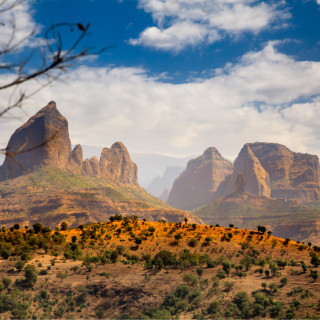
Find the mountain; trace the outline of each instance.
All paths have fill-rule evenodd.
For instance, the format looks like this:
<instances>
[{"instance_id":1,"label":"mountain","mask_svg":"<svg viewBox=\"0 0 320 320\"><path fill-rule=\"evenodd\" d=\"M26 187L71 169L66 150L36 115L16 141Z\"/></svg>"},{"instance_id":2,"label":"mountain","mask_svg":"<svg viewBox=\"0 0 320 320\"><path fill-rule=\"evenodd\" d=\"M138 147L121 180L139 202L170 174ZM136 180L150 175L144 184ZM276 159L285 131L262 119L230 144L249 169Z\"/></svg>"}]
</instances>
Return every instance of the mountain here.
<instances>
[{"instance_id":1,"label":"mountain","mask_svg":"<svg viewBox=\"0 0 320 320\"><path fill-rule=\"evenodd\" d=\"M178 167L185 168L187 162L195 156L181 157L170 156L162 154L148 153L130 152L131 159L137 164L138 170L138 179L139 183L143 188L147 188L152 182L155 179L159 176L163 176L164 173L167 168L176 166ZM91 158L100 154L103 148L102 147L82 145L82 147L84 158Z\"/></svg>"},{"instance_id":2,"label":"mountain","mask_svg":"<svg viewBox=\"0 0 320 320\"><path fill-rule=\"evenodd\" d=\"M233 166L229 161L222 157L218 150L213 147L207 149L200 157L189 161L186 168L175 181L168 197L167 203L175 207L185 210L189 210L200 206L209 203L220 184L226 177L232 173Z\"/></svg>"},{"instance_id":3,"label":"mountain","mask_svg":"<svg viewBox=\"0 0 320 320\"><path fill-rule=\"evenodd\" d=\"M234 163L234 171L219 188L213 198L216 199L222 196L227 195L235 191L235 180L238 172L244 172L245 186L246 190L252 193L278 199L297 199L303 201L312 201L320 199L320 184L319 179L320 175L319 158L315 155L305 154L293 152L283 145L274 143L263 143L258 142L245 144Z\"/></svg>"},{"instance_id":4,"label":"mountain","mask_svg":"<svg viewBox=\"0 0 320 320\"><path fill-rule=\"evenodd\" d=\"M169 167L176 166L185 168L188 161L195 157L194 156L182 157L168 156L168 155L149 153L141 153L133 152L132 157L133 161L137 164L138 168L138 174L139 182L142 187L147 188L150 183L158 176L163 176L165 170Z\"/></svg>"},{"instance_id":5,"label":"mountain","mask_svg":"<svg viewBox=\"0 0 320 320\"><path fill-rule=\"evenodd\" d=\"M201 220L187 213L173 208L153 197L139 186L137 176L137 166L131 159L128 151L122 142L116 142L109 148L103 148L99 161L96 157L83 160L83 153L81 145L76 145L72 151L68 130L68 122L57 109L56 104L52 101L32 117L23 125L14 132L8 144L6 158L0 169L0 224L9 226L17 222L27 225L36 222L42 222L52 227L56 226L63 220L67 220L72 227L82 223L104 221L112 214L134 215L151 220L183 221L185 217L190 221L201 223Z\"/></svg>"},{"instance_id":6,"label":"mountain","mask_svg":"<svg viewBox=\"0 0 320 320\"><path fill-rule=\"evenodd\" d=\"M51 101L48 105L43 108L15 131L10 139L6 149L6 157L4 162L0 169L0 178L4 180L11 177L20 175L41 165L53 166L62 169L66 168L71 150L71 143L69 137L68 126L68 122L60 113L57 109L54 101Z\"/></svg>"},{"instance_id":7,"label":"mountain","mask_svg":"<svg viewBox=\"0 0 320 320\"><path fill-rule=\"evenodd\" d=\"M320 246L320 209L314 209L307 204L295 199L288 200L284 199L272 199L265 196L252 194L247 192L236 191L192 212L207 224L213 225L218 224L226 226L233 224L239 228L256 229L258 225L263 225L273 231L273 235L284 238L288 237L297 241L311 242Z\"/></svg>"},{"instance_id":8,"label":"mountain","mask_svg":"<svg viewBox=\"0 0 320 320\"><path fill-rule=\"evenodd\" d=\"M146 187L146 191L155 196L162 199L161 197L165 191L166 189L167 191L166 192L171 189L175 179L177 178L184 169L184 167L182 166L171 166L167 167L163 175L161 177L160 175L153 179L151 183Z\"/></svg>"}]
</instances>

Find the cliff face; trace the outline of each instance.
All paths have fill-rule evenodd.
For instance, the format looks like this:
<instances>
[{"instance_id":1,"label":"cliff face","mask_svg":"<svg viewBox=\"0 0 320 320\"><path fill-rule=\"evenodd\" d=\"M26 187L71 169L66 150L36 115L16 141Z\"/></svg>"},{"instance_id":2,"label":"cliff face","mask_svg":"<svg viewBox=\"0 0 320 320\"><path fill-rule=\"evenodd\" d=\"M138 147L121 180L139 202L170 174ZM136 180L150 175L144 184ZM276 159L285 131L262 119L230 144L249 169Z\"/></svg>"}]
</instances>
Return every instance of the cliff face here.
<instances>
[{"instance_id":1,"label":"cliff face","mask_svg":"<svg viewBox=\"0 0 320 320\"><path fill-rule=\"evenodd\" d=\"M320 173L318 157L314 155L298 153L293 152L284 146L276 143L249 143L244 146L235 161L233 174L223 182L214 196L213 200L229 194L235 191L236 187L235 185L236 177L239 172L243 172L245 181L245 190L253 194L260 195L280 199L298 199L302 201L308 201L319 200L320 196L320 188L319 177Z\"/></svg>"},{"instance_id":2,"label":"cliff face","mask_svg":"<svg viewBox=\"0 0 320 320\"><path fill-rule=\"evenodd\" d=\"M189 161L187 167L174 182L172 189L169 194L167 203L178 208L186 210L192 209L205 204L209 203L211 199L221 182L225 180L226 176L230 175L232 171L232 164L221 156L221 155L216 148L208 148L204 153L204 154L196 159Z\"/></svg>"},{"instance_id":3,"label":"cliff face","mask_svg":"<svg viewBox=\"0 0 320 320\"><path fill-rule=\"evenodd\" d=\"M22 175L40 166L50 166L79 175L83 175L97 178L101 178L112 183L121 184L138 185L137 174L137 167L131 160L128 151L124 145L120 142L115 143L111 148L104 148L99 161L96 157L83 161L83 156L82 147L78 144L71 152L71 144L69 136L67 120L61 115L56 106L55 102L52 101L13 133L7 147L7 155L4 163L0 169L0 178L3 180Z\"/></svg>"},{"instance_id":4,"label":"cliff face","mask_svg":"<svg viewBox=\"0 0 320 320\"><path fill-rule=\"evenodd\" d=\"M217 199L224 195L234 193L237 189L237 177L239 173L243 173L244 179L244 189L249 192L253 194L261 195L269 197L271 193L270 186L270 181L268 172L263 168L259 160L252 151L249 145L247 143L242 149L234 163L234 169L232 174L222 183L217 191L213 196L213 199Z\"/></svg>"},{"instance_id":5,"label":"cliff face","mask_svg":"<svg viewBox=\"0 0 320 320\"><path fill-rule=\"evenodd\" d=\"M61 169L65 169L68 162L71 149L71 144L68 131L68 122L60 113L57 109L55 102L52 101L32 117L23 125L16 130L10 139L6 151L7 153L5 161L0 170L0 175L2 179L6 179L23 174L36 167L43 165L53 166Z\"/></svg>"},{"instance_id":6,"label":"cliff face","mask_svg":"<svg viewBox=\"0 0 320 320\"><path fill-rule=\"evenodd\" d=\"M103 148L100 159L100 163L101 177L106 180L109 180L126 184L134 185L138 185L137 176L137 166L131 161L129 153L124 145L120 142L116 142L109 148Z\"/></svg>"}]
</instances>

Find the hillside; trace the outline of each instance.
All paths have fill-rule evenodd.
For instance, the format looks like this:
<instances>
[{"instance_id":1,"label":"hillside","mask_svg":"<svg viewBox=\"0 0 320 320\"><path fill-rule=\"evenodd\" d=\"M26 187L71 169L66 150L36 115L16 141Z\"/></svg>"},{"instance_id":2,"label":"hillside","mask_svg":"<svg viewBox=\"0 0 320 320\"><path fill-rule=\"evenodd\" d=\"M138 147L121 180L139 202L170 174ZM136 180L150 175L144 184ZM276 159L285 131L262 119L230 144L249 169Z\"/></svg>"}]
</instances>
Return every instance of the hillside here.
<instances>
[{"instance_id":1,"label":"hillside","mask_svg":"<svg viewBox=\"0 0 320 320\"><path fill-rule=\"evenodd\" d=\"M308 206L297 200L270 199L264 196L254 195L247 192L240 192L238 191L215 201L192 212L199 217L207 224L217 224L225 225L233 224L241 228L255 229L257 225L262 225L267 226L269 230L272 230L274 235L281 237L287 237L306 242L310 241L315 244L320 245L319 233L320 229L320 210L315 209ZM311 204L316 208L316 201Z\"/></svg>"},{"instance_id":2,"label":"hillside","mask_svg":"<svg viewBox=\"0 0 320 320\"><path fill-rule=\"evenodd\" d=\"M75 227L82 223L104 221L113 214L134 215L153 221L164 219L168 221L181 221L185 218L201 223L201 219L193 218L191 214L173 208L156 198L150 195L141 187L122 184L117 185L109 183L105 180L78 175L52 167L43 166L30 173L13 179L6 180L0 183L0 225L10 226L15 223L26 225L31 225L36 222L40 222L53 228L57 226L62 220L66 220L71 226Z\"/></svg>"},{"instance_id":3,"label":"hillside","mask_svg":"<svg viewBox=\"0 0 320 320\"><path fill-rule=\"evenodd\" d=\"M54 232L37 224L32 230L1 229L0 236L0 279L0 318L73 318L156 319L187 318L200 319L223 318L315 318L319 315L318 276L320 260L317 247L313 248L293 241L281 239L255 231L182 223L148 222L114 215L109 221L68 230L66 224L61 224L61 229Z\"/></svg>"}]
</instances>

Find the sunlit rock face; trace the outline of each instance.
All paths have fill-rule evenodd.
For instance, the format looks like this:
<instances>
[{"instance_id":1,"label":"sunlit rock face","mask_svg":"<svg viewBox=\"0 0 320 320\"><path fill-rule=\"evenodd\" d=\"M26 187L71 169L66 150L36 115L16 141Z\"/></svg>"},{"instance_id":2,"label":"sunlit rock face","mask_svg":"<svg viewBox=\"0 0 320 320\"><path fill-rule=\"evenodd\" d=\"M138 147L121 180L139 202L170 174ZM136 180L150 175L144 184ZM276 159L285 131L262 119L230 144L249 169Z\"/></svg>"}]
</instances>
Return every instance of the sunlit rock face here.
<instances>
[{"instance_id":1,"label":"sunlit rock face","mask_svg":"<svg viewBox=\"0 0 320 320\"><path fill-rule=\"evenodd\" d=\"M2 179L4 179L23 174L36 167L43 165L53 166L61 169L65 169L69 160L69 156L71 151L71 143L69 138L68 125L68 121L60 113L56 107L55 102L51 101L48 105L43 108L32 117L24 124L18 128L10 138L6 151L6 156L5 161L0 170Z\"/></svg>"},{"instance_id":2,"label":"sunlit rock face","mask_svg":"<svg viewBox=\"0 0 320 320\"><path fill-rule=\"evenodd\" d=\"M220 184L226 177L232 173L233 166L229 161L222 157L218 150L213 147L207 149L204 154L197 158L188 162L187 167L174 182L172 189L169 194L167 203L178 208L186 210L190 210L205 204L209 203Z\"/></svg>"},{"instance_id":3,"label":"sunlit rock face","mask_svg":"<svg viewBox=\"0 0 320 320\"><path fill-rule=\"evenodd\" d=\"M234 170L232 175L228 177L221 185L215 195L215 199L236 191L236 177L239 172L243 172L245 183L245 190L253 194L262 195L273 198L282 199L298 199L302 201L308 201L319 200L320 194L319 176L320 174L318 157L314 155L298 153L293 152L283 145L274 143L262 143L258 142L245 144L234 163Z\"/></svg>"},{"instance_id":4,"label":"sunlit rock face","mask_svg":"<svg viewBox=\"0 0 320 320\"><path fill-rule=\"evenodd\" d=\"M58 110L54 101L51 101L48 105L44 107L14 132L10 139L6 150L7 154L4 162L0 169L0 176L2 180L18 176L27 173L40 166L49 166L58 168L62 170L71 172L75 174L104 179L109 182L123 184L138 185L137 172L137 166L132 162L128 151L122 142L118 142L114 143L111 148L104 148L101 154L100 161L95 157L84 161L82 147L78 143L72 151L68 128L68 121L61 114Z\"/></svg>"}]
</instances>

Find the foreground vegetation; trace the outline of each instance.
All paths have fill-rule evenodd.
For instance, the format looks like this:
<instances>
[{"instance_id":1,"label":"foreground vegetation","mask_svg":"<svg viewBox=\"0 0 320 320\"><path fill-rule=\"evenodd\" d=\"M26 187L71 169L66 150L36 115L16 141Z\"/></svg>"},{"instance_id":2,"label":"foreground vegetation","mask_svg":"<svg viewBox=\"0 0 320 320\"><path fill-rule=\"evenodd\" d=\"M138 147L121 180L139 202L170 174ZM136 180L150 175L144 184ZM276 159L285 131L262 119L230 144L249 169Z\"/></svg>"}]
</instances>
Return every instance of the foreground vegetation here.
<instances>
[{"instance_id":1,"label":"foreground vegetation","mask_svg":"<svg viewBox=\"0 0 320 320\"><path fill-rule=\"evenodd\" d=\"M17 224L9 229L1 228L0 237L0 317L16 319L34 318L140 318L149 319L192 318L196 319L213 318L316 318L320 315L319 283L318 274L320 262L319 254L320 248L286 239L275 238L261 225L257 231L236 229L232 224L227 228L216 226L204 226L188 223L187 219L180 223L138 221L137 217L124 217L117 215L111 217L109 222L100 223L69 229L67 223L62 223L59 229L52 230L37 223L30 228L22 228Z\"/></svg>"}]
</instances>

